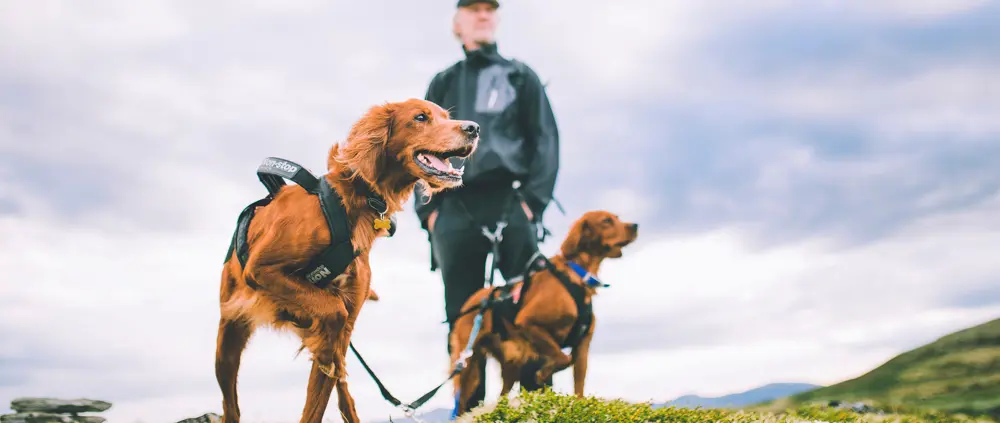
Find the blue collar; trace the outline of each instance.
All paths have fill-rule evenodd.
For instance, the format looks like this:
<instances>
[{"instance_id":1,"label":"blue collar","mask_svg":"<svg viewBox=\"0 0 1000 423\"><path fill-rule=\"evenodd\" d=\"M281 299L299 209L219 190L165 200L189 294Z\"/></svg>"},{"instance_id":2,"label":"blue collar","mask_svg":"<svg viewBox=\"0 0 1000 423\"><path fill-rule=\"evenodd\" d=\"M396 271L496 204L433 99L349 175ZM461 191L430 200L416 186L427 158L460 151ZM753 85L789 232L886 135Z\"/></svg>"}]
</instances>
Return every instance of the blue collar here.
<instances>
[{"instance_id":1,"label":"blue collar","mask_svg":"<svg viewBox=\"0 0 1000 423\"><path fill-rule=\"evenodd\" d=\"M587 285L591 287L609 287L610 285L606 284L601 281L594 275L587 271L583 267L571 260L567 260L568 266L572 268L577 275L584 280Z\"/></svg>"}]
</instances>

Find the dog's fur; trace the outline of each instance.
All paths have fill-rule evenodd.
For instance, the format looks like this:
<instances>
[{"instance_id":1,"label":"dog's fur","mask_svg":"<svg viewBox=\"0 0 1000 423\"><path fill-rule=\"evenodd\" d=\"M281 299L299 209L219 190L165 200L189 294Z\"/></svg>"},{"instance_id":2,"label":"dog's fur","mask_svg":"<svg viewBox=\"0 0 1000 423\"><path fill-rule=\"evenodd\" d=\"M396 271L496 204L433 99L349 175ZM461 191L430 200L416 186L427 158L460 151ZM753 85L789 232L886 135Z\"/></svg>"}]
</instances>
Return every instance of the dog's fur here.
<instances>
[{"instance_id":1,"label":"dog's fur","mask_svg":"<svg viewBox=\"0 0 1000 423\"><path fill-rule=\"evenodd\" d=\"M516 381L522 382L522 369L538 367L534 374L524 375L533 386L540 385L555 373L573 365L574 369L575 395L583 397L589 347L596 325L596 315L587 333L568 357L558 345L567 337L577 318L577 307L571 295L551 271L545 270L533 274L527 291L521 293L521 306L515 322L503 321L509 336L507 340L501 340L493 325L492 309L484 313L479 334L473 346L473 355L454 383L454 388L459 397L459 414L468 411L467 404L474 387L480 382L479 363L490 355L500 362L503 383L501 396L507 395ZM638 225L621 221L616 215L602 210L587 212L574 223L561 246L561 252L550 259L553 265L577 284L585 284L567 264L571 259L596 276L604 258L622 257L622 248L636 240ZM456 322L450 338L452 364L456 361L467 345L477 311L464 314ZM475 293L463 306L463 312L479 305L490 289L484 288ZM587 287L585 300L589 303L597 290Z\"/></svg>"},{"instance_id":2,"label":"dog's fur","mask_svg":"<svg viewBox=\"0 0 1000 423\"><path fill-rule=\"evenodd\" d=\"M303 341L298 351L308 350L313 361L301 423L321 423L332 391L336 387L341 415L345 422L359 422L354 401L348 390L345 361L353 327L365 299L378 300L370 286L369 252L376 238L388 235L386 229L374 230L373 219L380 217L367 203L365 189L378 194L387 202L386 218L399 211L417 183L425 184L426 192L433 193L461 185L461 178L435 176L416 163L418 153L449 154L468 157L478 144L478 126L474 122L451 120L447 112L434 103L417 99L405 101L374 106L351 127L345 144L331 147L327 160L328 172L323 176L343 200L352 231L351 242L360 255L325 289L318 288L295 273L329 244L331 236L318 197L293 184L282 187L269 204L257 210L248 231L249 255L244 269L233 253L223 265L220 292L220 312L216 358L216 375L223 397L224 423L237 423L240 419L236 385L241 356L251 336L259 326L295 333ZM248 286L248 279L261 287L257 291Z\"/></svg>"}]
</instances>

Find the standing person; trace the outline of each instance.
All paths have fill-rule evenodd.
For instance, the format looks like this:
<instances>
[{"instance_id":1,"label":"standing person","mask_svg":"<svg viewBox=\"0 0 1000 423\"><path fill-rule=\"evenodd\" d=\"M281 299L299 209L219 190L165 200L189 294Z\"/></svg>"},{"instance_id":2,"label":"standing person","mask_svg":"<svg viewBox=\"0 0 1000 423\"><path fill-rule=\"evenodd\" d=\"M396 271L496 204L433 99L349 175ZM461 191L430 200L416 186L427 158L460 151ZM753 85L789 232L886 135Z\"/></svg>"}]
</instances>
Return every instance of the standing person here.
<instances>
[{"instance_id":1,"label":"standing person","mask_svg":"<svg viewBox=\"0 0 1000 423\"><path fill-rule=\"evenodd\" d=\"M453 118L476 121L481 129L479 147L464 164L463 186L440 193L426 201L419 187L415 196L415 209L423 229L427 231L431 246L431 270L440 269L444 285L445 314L450 331L462 305L475 291L483 287L490 268L486 261L494 246L490 238L499 233L497 270L508 283L517 281L537 247L542 215L552 198L559 165L559 142L557 126L544 87L535 72L524 63L499 55L494 35L497 25L498 1L459 0L453 22L453 33L462 46L465 58L436 74L430 82L425 98L449 110ZM470 405L474 407L485 398L485 365L479 369L483 376ZM521 186L515 196L515 181Z\"/></svg>"}]
</instances>

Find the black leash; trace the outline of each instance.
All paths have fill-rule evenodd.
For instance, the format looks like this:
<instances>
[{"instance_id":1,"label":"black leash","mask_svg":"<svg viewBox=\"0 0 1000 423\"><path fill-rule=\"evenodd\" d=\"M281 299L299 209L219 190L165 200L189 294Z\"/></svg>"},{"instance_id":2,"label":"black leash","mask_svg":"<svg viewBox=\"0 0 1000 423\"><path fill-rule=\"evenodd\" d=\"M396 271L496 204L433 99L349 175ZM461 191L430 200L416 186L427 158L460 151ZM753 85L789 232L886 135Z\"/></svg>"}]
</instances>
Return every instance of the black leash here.
<instances>
[{"instance_id":1,"label":"black leash","mask_svg":"<svg viewBox=\"0 0 1000 423\"><path fill-rule=\"evenodd\" d=\"M354 346L352 341L349 346L362 365L377 385L384 399L402 410L408 418L414 418L415 411L436 394L441 387L442 387L463 369L457 366L445 380L435 387L417 399L407 404L402 403L399 399L392 395L389 391L368 365Z\"/></svg>"},{"instance_id":2,"label":"black leash","mask_svg":"<svg viewBox=\"0 0 1000 423\"><path fill-rule=\"evenodd\" d=\"M459 316L479 311L478 315L474 324L473 331L465 350L460 354L458 362L453 363L453 370L444 381L412 402L404 404L389 391L363 358L351 342L349 346L364 368L376 384L385 400L402 410L408 418L415 419L414 414L416 410L429 400L434 397L441 388L464 369L465 362L471 355L471 350L481 324L484 313L494 301L503 301L505 297L495 298L494 276L498 267L500 251L504 230L508 224L507 220L512 201L516 199L523 202L524 198L519 189L520 181L514 181L512 192L508 198L500 218L496 223L492 232L487 225L481 225L483 235L492 243L492 260L489 273L485 278L486 285L491 288L491 292L483 300L480 304L463 312ZM471 221L478 223L465 206L464 202L458 199L463 211ZM542 225L543 235L538 239L543 240L545 235L550 234L549 230ZM561 205L553 198L562 213L566 214ZM527 267L530 268L533 260L529 260Z\"/></svg>"},{"instance_id":3,"label":"black leash","mask_svg":"<svg viewBox=\"0 0 1000 423\"><path fill-rule=\"evenodd\" d=\"M503 238L503 231L507 227L509 214L511 206L517 198L523 201L523 197L519 190L520 182L515 180L512 190L504 204L502 214L495 224L495 228L491 231L488 225L480 225L482 234L491 242L491 264L484 278L484 286L494 286L494 277L499 265L500 248ZM477 219L471 213L460 198L455 198L470 221L478 223Z\"/></svg>"},{"instance_id":4,"label":"black leash","mask_svg":"<svg viewBox=\"0 0 1000 423\"><path fill-rule=\"evenodd\" d=\"M502 300L504 298L494 298L495 286L478 306L469 310L479 310L479 315L477 315L466 347L460 355L456 363L453 363L453 370L444 381L412 402L404 405L399 399L392 395L366 362L351 342L349 346L362 365L377 385L384 399L402 410L408 418L415 419L414 415L415 411L430 399L435 396L438 391L455 376L459 375L466 365L465 360L472 356L472 348L481 327L483 315L493 302Z\"/></svg>"}]
</instances>

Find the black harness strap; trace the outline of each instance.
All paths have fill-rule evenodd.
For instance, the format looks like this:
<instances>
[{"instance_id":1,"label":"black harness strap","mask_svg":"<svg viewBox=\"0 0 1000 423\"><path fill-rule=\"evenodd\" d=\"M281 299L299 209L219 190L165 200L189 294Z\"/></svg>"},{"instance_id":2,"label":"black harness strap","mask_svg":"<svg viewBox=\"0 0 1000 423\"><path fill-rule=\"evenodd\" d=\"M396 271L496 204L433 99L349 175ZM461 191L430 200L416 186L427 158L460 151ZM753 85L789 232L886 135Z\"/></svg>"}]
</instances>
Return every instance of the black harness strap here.
<instances>
[{"instance_id":1,"label":"black harness strap","mask_svg":"<svg viewBox=\"0 0 1000 423\"><path fill-rule=\"evenodd\" d=\"M527 286L523 284L519 286L511 285L505 285L494 288L499 294L487 307L492 308L492 314L493 330L500 336L501 340L505 340L509 339L509 334L503 322L505 320L513 324L520 310L520 298L524 293ZM489 295L493 297L493 291Z\"/></svg>"},{"instance_id":2,"label":"black harness strap","mask_svg":"<svg viewBox=\"0 0 1000 423\"><path fill-rule=\"evenodd\" d=\"M359 253L355 250L351 241L351 228L343 200L324 177L318 178L302 166L292 161L274 157L267 157L257 169L258 178L268 191L268 195L244 208L239 216L226 259L230 257L235 249L240 264L245 266L248 256L248 228L257 208L268 205L282 188L286 185L285 179L291 180L309 193L318 197L330 234L330 243L325 249L310 260L299 274L318 288L325 288L333 279L342 274ZM369 206L383 217L387 210L385 201L369 190L367 194ZM390 237L396 230L394 215L388 228ZM250 283L252 288L257 289L256 283Z\"/></svg>"},{"instance_id":3,"label":"black harness strap","mask_svg":"<svg viewBox=\"0 0 1000 423\"><path fill-rule=\"evenodd\" d=\"M558 269L539 250L529 261L525 269L523 280L519 290L515 291L514 285L493 286L488 297L491 301L486 304L477 304L461 312L456 318L479 311L484 312L486 306L492 309L493 330L497 332L501 339L507 339L508 335L501 319L505 319L510 322L514 322L521 309L520 298L524 297L531 287L532 275L540 271L549 271L557 278L572 297L577 308L578 316L566 338L560 345L563 348L570 347L575 348L583 338L589 330L593 320L593 312L592 303L586 303L586 288L572 281L567 274ZM498 291L500 295L494 295L494 291Z\"/></svg>"},{"instance_id":4,"label":"black harness strap","mask_svg":"<svg viewBox=\"0 0 1000 423\"><path fill-rule=\"evenodd\" d=\"M592 304L585 301L586 297L585 288L581 285L570 282L564 273L558 272L557 276L572 296L577 308L578 317L561 346L564 348L569 347L576 348L589 330L593 319L593 315Z\"/></svg>"},{"instance_id":5,"label":"black harness strap","mask_svg":"<svg viewBox=\"0 0 1000 423\"><path fill-rule=\"evenodd\" d=\"M320 288L325 288L330 282L344 271L357 256L359 252L355 250L351 242L351 234L345 209L341 202L341 198L329 184L324 177L320 182L318 192L319 200L330 231L330 245L310 261L302 271L303 276L310 282Z\"/></svg>"},{"instance_id":6,"label":"black harness strap","mask_svg":"<svg viewBox=\"0 0 1000 423\"><path fill-rule=\"evenodd\" d=\"M249 251L249 247L247 239L249 224L255 214L257 208L269 204L272 198L268 196L252 203L245 207L238 216L237 222L237 226L233 234L224 262L229 260L235 250L236 256L242 267L245 266L248 258Z\"/></svg>"},{"instance_id":7,"label":"black harness strap","mask_svg":"<svg viewBox=\"0 0 1000 423\"><path fill-rule=\"evenodd\" d=\"M264 159L257 169L257 174L259 179L268 191L271 197L276 195L281 188L286 184L284 179L290 180L301 186L308 192L316 195L319 179L306 169L298 164L285 159L269 157Z\"/></svg>"},{"instance_id":8,"label":"black harness strap","mask_svg":"<svg viewBox=\"0 0 1000 423\"><path fill-rule=\"evenodd\" d=\"M521 293L522 297L529 287L531 277L534 273L547 270L557 278L572 297L577 308L578 316L566 338L561 344L562 348L570 347L575 348L583 338L589 330L593 320L593 313L592 304L586 302L586 287L572 282L568 275L556 268L553 263L538 250L526 266L524 277L525 284L522 288Z\"/></svg>"}]
</instances>

